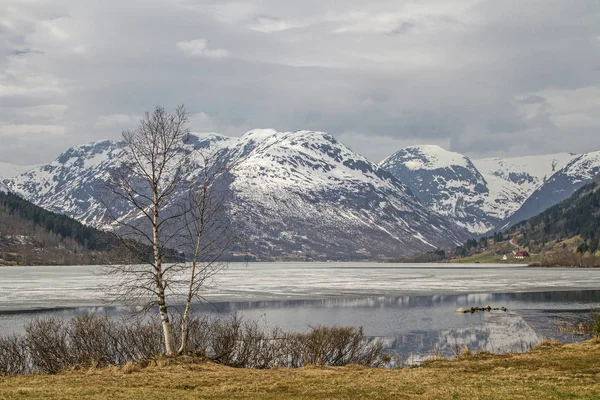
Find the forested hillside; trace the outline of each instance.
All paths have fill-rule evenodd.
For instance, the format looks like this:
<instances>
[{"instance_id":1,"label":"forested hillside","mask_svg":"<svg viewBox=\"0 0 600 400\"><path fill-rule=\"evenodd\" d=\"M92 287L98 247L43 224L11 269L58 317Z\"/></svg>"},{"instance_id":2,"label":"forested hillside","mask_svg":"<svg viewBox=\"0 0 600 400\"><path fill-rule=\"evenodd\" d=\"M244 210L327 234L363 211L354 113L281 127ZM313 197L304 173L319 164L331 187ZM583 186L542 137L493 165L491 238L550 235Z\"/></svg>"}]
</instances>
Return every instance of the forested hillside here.
<instances>
[{"instance_id":1,"label":"forested hillside","mask_svg":"<svg viewBox=\"0 0 600 400\"><path fill-rule=\"evenodd\" d=\"M600 177L597 177L590 183L581 188L569 198L534 217L516 225L506 232L509 236L513 236L518 244L523 246L544 248L548 243L577 238L577 251L581 253L596 253L600 248Z\"/></svg>"},{"instance_id":2,"label":"forested hillside","mask_svg":"<svg viewBox=\"0 0 600 400\"><path fill-rule=\"evenodd\" d=\"M73 219L63 215L47 211L13 194L0 191L0 265L91 264L114 262L123 262L125 252L121 250L121 243L118 238L113 235L85 226Z\"/></svg>"},{"instance_id":3,"label":"forested hillside","mask_svg":"<svg viewBox=\"0 0 600 400\"><path fill-rule=\"evenodd\" d=\"M440 261L494 263L526 263L550 266L600 267L600 175L566 199L536 216L522 222L503 232L496 232L493 236L470 239L462 245L455 248L434 251L404 259L397 259L391 261L410 262L436 262Z\"/></svg>"}]
</instances>

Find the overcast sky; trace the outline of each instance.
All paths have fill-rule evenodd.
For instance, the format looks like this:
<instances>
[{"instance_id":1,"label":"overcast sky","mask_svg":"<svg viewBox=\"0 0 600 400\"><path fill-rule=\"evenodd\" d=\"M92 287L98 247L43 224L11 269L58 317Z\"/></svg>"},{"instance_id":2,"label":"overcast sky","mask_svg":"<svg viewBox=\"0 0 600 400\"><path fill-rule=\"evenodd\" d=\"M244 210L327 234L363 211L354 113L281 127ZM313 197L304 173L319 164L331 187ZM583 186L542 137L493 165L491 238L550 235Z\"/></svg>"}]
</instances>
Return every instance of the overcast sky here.
<instances>
[{"instance_id":1,"label":"overcast sky","mask_svg":"<svg viewBox=\"0 0 600 400\"><path fill-rule=\"evenodd\" d=\"M24 164L47 162L72 145L103 139L118 139L122 130L134 127L142 113L159 103L171 110L183 102L192 116L190 127L193 131L212 131L238 137L251 128L304 129L328 131L348 146L377 162L402 147L413 144L434 144L475 157L600 150L600 0L495 0L485 1L411 0L246 0L242 1L142 0L0 0L0 161Z\"/></svg>"}]
</instances>

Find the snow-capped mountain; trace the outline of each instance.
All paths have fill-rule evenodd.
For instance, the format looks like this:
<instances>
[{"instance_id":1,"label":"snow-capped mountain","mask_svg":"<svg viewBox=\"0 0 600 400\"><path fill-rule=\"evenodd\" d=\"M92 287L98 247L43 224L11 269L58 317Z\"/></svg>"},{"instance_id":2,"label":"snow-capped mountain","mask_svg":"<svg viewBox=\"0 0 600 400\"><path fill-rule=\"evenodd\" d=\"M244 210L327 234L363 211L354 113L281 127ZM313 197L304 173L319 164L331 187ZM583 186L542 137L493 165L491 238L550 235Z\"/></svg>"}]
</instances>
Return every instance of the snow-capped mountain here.
<instances>
[{"instance_id":1,"label":"snow-capped mountain","mask_svg":"<svg viewBox=\"0 0 600 400\"><path fill-rule=\"evenodd\" d=\"M544 181L527 199L520 208L502 223L498 228L506 228L536 215L567 198L580 188L596 177L600 172L600 151L577 155L573 155L570 161Z\"/></svg>"},{"instance_id":2,"label":"snow-capped mountain","mask_svg":"<svg viewBox=\"0 0 600 400\"><path fill-rule=\"evenodd\" d=\"M93 227L102 228L107 222L107 217L104 213L101 199L102 190L109 175L109 170L116 167L118 158L122 151L120 142L110 141L100 141L94 143L70 148L50 164L39 166L19 176L7 181L10 190L35 204L51 211L65 214Z\"/></svg>"},{"instance_id":3,"label":"snow-capped mountain","mask_svg":"<svg viewBox=\"0 0 600 400\"><path fill-rule=\"evenodd\" d=\"M493 176L517 184L522 187L525 192L532 192L541 186L546 180L573 160L579 156L572 153L558 153L556 154L503 158L498 157L492 158L474 159L473 162L477 169L481 172L484 177Z\"/></svg>"},{"instance_id":4,"label":"snow-capped mountain","mask_svg":"<svg viewBox=\"0 0 600 400\"><path fill-rule=\"evenodd\" d=\"M5 180L15 177L23 173L37 167L36 165L24 166L8 163L0 162L0 191L6 192L9 191L7 184L6 185Z\"/></svg>"},{"instance_id":5,"label":"snow-capped mountain","mask_svg":"<svg viewBox=\"0 0 600 400\"><path fill-rule=\"evenodd\" d=\"M215 134L194 134L187 149L194 154L219 152L234 165L228 184L230 194L229 211L235 225L244 232L246 244L251 251L262 257L294 254L299 255L316 254L323 258L360 258L380 256L398 256L456 244L464 240L468 234L453 222L424 207L405 185L381 168L355 153L326 133L309 131L281 132L270 130L253 130L238 138L230 138ZM117 166L122 144L118 142L104 141L69 149L50 164L38 167L9 181L10 188L28 200L53 211L64 213L92 226L106 228L109 223L101 197L103 188L111 170ZM121 204L111 210L121 218L135 218L132 212ZM193 182L201 172L203 166L199 163L187 179Z\"/></svg>"},{"instance_id":6,"label":"snow-capped mountain","mask_svg":"<svg viewBox=\"0 0 600 400\"><path fill-rule=\"evenodd\" d=\"M592 165L596 165L593 153L581 156L569 153L507 158L489 158L472 160L461 154L447 151L437 146L424 145L405 148L384 160L380 165L408 185L424 204L444 215L457 219L461 225L474 234L482 234L507 227L528 216L533 216L549 206L555 204L567 196L559 195L568 187L568 194L572 193L579 187L577 182L587 183L594 175ZM565 178L560 178L563 168L568 169L564 171ZM533 194L542 191L537 200ZM558 185L561 189L554 189Z\"/></svg>"},{"instance_id":7,"label":"snow-capped mountain","mask_svg":"<svg viewBox=\"0 0 600 400\"><path fill-rule=\"evenodd\" d=\"M489 231L497 221L494 217L495 210L487 204L489 196L489 191L485 179L473 164L469 158L461 154L445 150L438 146L430 145L421 145L408 147L397 152L383 161L380 166L408 185L421 202L437 212L457 220L459 224L474 233L483 233Z\"/></svg>"},{"instance_id":8,"label":"snow-capped mountain","mask_svg":"<svg viewBox=\"0 0 600 400\"><path fill-rule=\"evenodd\" d=\"M505 225L503 221L515 214L535 191L545 184L550 177L578 156L571 153L558 153L556 154L501 158L494 158L474 159L473 162L486 181L489 192L489 204L499 210L495 217L502 219L502 222L498 222L494 229L498 230Z\"/></svg>"}]
</instances>

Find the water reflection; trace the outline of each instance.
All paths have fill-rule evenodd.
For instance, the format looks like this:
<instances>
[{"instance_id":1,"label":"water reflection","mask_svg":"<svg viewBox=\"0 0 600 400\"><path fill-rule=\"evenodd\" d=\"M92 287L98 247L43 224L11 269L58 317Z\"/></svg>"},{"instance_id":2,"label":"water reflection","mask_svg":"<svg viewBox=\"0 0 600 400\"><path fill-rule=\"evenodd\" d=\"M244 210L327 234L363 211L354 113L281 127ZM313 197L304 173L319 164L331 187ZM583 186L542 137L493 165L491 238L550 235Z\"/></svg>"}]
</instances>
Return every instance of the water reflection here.
<instances>
[{"instance_id":1,"label":"water reflection","mask_svg":"<svg viewBox=\"0 0 600 400\"><path fill-rule=\"evenodd\" d=\"M225 317L236 311L247 319L259 320L264 327L280 326L289 331L305 331L316 325L340 325L363 326L367 335L383 339L388 351L397 356L396 360L404 364L419 362L434 352L449 356L455 355L466 346L472 351L488 351L494 353L526 351L544 338L556 338L562 341L582 340L586 337L556 332L556 325L565 321L576 322L589 316L590 309L600 307L600 291L553 292L498 294L464 294L452 295L349 298L333 298L318 300L286 300L239 302L225 302L195 305L194 311L199 314L208 314ZM84 307L44 310L33 310L26 312L0 312L0 334L16 332L22 332L25 322L36 316L58 316L66 319L77 314L90 312L107 314L112 317L121 317L134 310L124 307ZM508 312L497 311L462 314L456 313L454 309L488 305L495 307L507 306Z\"/></svg>"}]
</instances>

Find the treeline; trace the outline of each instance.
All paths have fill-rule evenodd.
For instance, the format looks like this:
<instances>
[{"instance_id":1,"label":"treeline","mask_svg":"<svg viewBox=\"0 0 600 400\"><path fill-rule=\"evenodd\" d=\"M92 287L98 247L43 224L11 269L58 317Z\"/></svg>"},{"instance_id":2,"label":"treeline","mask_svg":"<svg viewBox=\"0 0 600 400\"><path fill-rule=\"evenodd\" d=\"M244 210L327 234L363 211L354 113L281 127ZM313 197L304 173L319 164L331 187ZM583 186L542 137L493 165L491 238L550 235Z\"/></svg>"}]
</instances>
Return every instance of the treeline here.
<instances>
[{"instance_id":1,"label":"treeline","mask_svg":"<svg viewBox=\"0 0 600 400\"><path fill-rule=\"evenodd\" d=\"M150 249L146 246L141 246L132 241L126 245L115 235L86 226L67 216L47 211L13 194L0 192L0 265L82 265L116 263L134 263L148 257L151 253Z\"/></svg>"},{"instance_id":2,"label":"treeline","mask_svg":"<svg viewBox=\"0 0 600 400\"><path fill-rule=\"evenodd\" d=\"M145 262L152 257L152 249L148 246L142 245L130 239L119 238L117 235L86 226L71 217L46 210L14 194L0 191L0 264L17 265L81 265L115 263L127 264L132 263ZM183 260L186 255L166 249L165 260L170 262Z\"/></svg>"},{"instance_id":3,"label":"treeline","mask_svg":"<svg viewBox=\"0 0 600 400\"><path fill-rule=\"evenodd\" d=\"M464 244L455 248L449 252L449 258L464 257L480 251L482 251L488 247L492 238L494 243L500 241L496 235L493 237L483 237L479 239L475 239L475 238L467 240Z\"/></svg>"},{"instance_id":4,"label":"treeline","mask_svg":"<svg viewBox=\"0 0 600 400\"><path fill-rule=\"evenodd\" d=\"M473 254L487 249L494 239L498 240L495 233L495 236L485 237L478 239L473 238L468 240L464 244L451 249L438 249L427 252L406 257L386 260L386 262L399 263L427 263L440 262L449 259L466 257Z\"/></svg>"},{"instance_id":5,"label":"treeline","mask_svg":"<svg viewBox=\"0 0 600 400\"><path fill-rule=\"evenodd\" d=\"M11 214L7 208L0 204L0 265L78 265L101 264L113 262L121 262L126 259L118 247L103 251L91 250L81 245L71 238L65 238L17 215Z\"/></svg>"},{"instance_id":6,"label":"treeline","mask_svg":"<svg viewBox=\"0 0 600 400\"><path fill-rule=\"evenodd\" d=\"M567 251L555 251L544 255L539 263L536 263L536 265L547 267L554 267L558 266L563 267L568 267L589 268L600 267L600 256L595 254Z\"/></svg>"},{"instance_id":7,"label":"treeline","mask_svg":"<svg viewBox=\"0 0 600 400\"><path fill-rule=\"evenodd\" d=\"M587 253L594 254L600 250L600 182L595 180L580 189L568 199L550 208L538 215L526 221L521 222L507 231L508 234L518 236L518 244L522 246L537 247L542 247L551 242L555 242L579 236L583 241L576 250L583 254Z\"/></svg>"},{"instance_id":8,"label":"treeline","mask_svg":"<svg viewBox=\"0 0 600 400\"><path fill-rule=\"evenodd\" d=\"M119 240L116 236L84 225L74 219L67 216L48 211L30 202L23 199L15 194L0 192L0 207L3 207L9 214L18 216L27 221L31 222L34 227L39 227L48 232L56 234L65 239L71 239L81 246L89 250L103 251L113 248L119 244Z\"/></svg>"},{"instance_id":9,"label":"treeline","mask_svg":"<svg viewBox=\"0 0 600 400\"><path fill-rule=\"evenodd\" d=\"M429 263L438 262L442 261L446 259L446 250L442 249L438 249L436 250L427 252L406 257L387 259L383 262L396 263Z\"/></svg>"}]
</instances>

